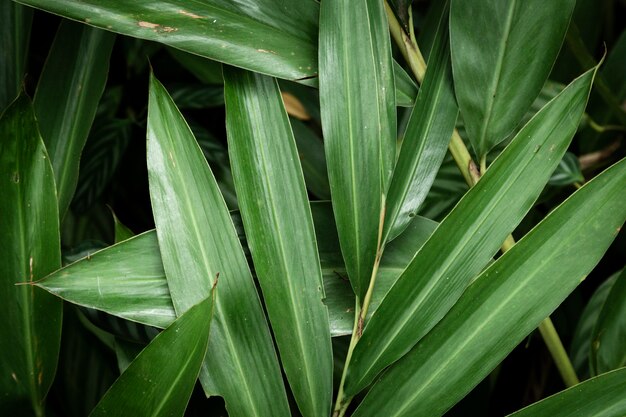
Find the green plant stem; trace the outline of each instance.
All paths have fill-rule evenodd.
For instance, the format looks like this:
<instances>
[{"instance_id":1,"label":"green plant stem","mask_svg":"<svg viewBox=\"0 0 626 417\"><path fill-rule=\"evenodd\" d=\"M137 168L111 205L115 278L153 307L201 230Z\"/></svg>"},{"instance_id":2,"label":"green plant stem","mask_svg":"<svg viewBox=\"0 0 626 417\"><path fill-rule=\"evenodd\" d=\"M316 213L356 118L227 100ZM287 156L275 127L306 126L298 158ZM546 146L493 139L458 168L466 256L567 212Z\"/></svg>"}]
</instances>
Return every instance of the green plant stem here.
<instances>
[{"instance_id":1,"label":"green plant stem","mask_svg":"<svg viewBox=\"0 0 626 417\"><path fill-rule=\"evenodd\" d=\"M354 336L358 333L358 329L361 316L360 301L357 296L355 303L355 318L353 328L352 335L348 349L338 392L332 416L335 417L342 417L345 413L350 403L351 398L345 398L344 389L343 389L346 376L346 371L350 362L353 351L359 338Z\"/></svg>"},{"instance_id":2,"label":"green plant stem","mask_svg":"<svg viewBox=\"0 0 626 417\"><path fill-rule=\"evenodd\" d=\"M426 64L417 44L411 41L410 37L405 33L392 10L385 0L385 8L392 36L404 56L417 80L421 85L426 69ZM548 317L540 324L539 329L548 348L567 387L571 387L579 382L568 356L550 318ZM456 163L469 186L474 186L480 178L481 174L457 130L455 129L450 142L449 149ZM510 234L502 244L501 249L503 253L507 251L515 245L515 240ZM481 162L481 172L486 171L486 157ZM596 65L592 58L590 66Z\"/></svg>"},{"instance_id":3,"label":"green plant stem","mask_svg":"<svg viewBox=\"0 0 626 417\"><path fill-rule=\"evenodd\" d=\"M561 342L558 334L551 320L547 317L539 326L539 330L552 356L564 382L567 387L572 387L580 382L577 376L570 360Z\"/></svg>"}]
</instances>

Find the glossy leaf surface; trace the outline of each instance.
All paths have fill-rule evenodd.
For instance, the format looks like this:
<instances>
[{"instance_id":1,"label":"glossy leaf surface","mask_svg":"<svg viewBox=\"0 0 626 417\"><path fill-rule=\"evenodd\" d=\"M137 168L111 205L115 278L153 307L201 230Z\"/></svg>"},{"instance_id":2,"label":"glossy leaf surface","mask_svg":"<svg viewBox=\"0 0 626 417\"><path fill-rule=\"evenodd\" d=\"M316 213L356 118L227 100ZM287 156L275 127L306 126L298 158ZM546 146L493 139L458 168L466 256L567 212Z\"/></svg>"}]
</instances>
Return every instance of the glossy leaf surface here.
<instances>
[{"instance_id":1,"label":"glossy leaf surface","mask_svg":"<svg viewBox=\"0 0 626 417\"><path fill-rule=\"evenodd\" d=\"M626 377L626 369L620 369L591 379L536 403L510 415L510 417L569 417L575 415L589 417L620 417L626 414Z\"/></svg>"},{"instance_id":2,"label":"glossy leaf surface","mask_svg":"<svg viewBox=\"0 0 626 417\"><path fill-rule=\"evenodd\" d=\"M536 0L519 2L514 0L485 0L478 2L469 2L461 0L451 0L450 29L451 47L456 95L472 146L479 158L483 156L513 130L539 93L546 80L561 47L575 4L574 0L562 0L547 2Z\"/></svg>"},{"instance_id":3,"label":"glossy leaf surface","mask_svg":"<svg viewBox=\"0 0 626 417\"><path fill-rule=\"evenodd\" d=\"M62 304L59 300L38 288L28 285L17 286L16 283L31 282L59 268L61 264L58 215L53 172L42 140L39 134L33 109L29 98L22 93L5 111L0 118L0 186L2 196L0 200L0 253L2 257L0 264L0 313L4 319L0 321L0 345L2 352L0 356L0 415L18 415L23 406L30 403L36 414L43 413L43 401L55 375L61 335Z\"/></svg>"},{"instance_id":4,"label":"glossy leaf surface","mask_svg":"<svg viewBox=\"0 0 626 417\"><path fill-rule=\"evenodd\" d=\"M132 362L107 392L90 415L94 417L101 416L126 416L130 414L146 416L183 416L207 350L214 300L210 297L190 308L152 341Z\"/></svg>"},{"instance_id":5,"label":"glossy leaf surface","mask_svg":"<svg viewBox=\"0 0 626 417\"><path fill-rule=\"evenodd\" d=\"M319 54L320 76L320 103L330 186L341 248L352 287L359 298L363 298L367 289L376 256L385 197L395 158L396 117L394 80L389 32L382 2L378 0L360 0L355 2L345 1L322 2L320 14Z\"/></svg>"},{"instance_id":6,"label":"glossy leaf surface","mask_svg":"<svg viewBox=\"0 0 626 417\"><path fill-rule=\"evenodd\" d=\"M246 259L216 181L191 131L163 86L152 75L150 83L147 142L148 168L150 192L160 250L173 304L178 316L200 300L206 297L217 276L221 277L220 296L216 301L211 337L212 354L207 356L200 376L206 395L222 394L232 416L280 416L289 413L279 365L265 318Z\"/></svg>"},{"instance_id":7,"label":"glossy leaf surface","mask_svg":"<svg viewBox=\"0 0 626 417\"><path fill-rule=\"evenodd\" d=\"M230 160L242 218L257 277L262 289L266 307L280 354L282 365L303 416L317 416L329 413L332 396L332 353L327 309L323 302L324 296L322 276L311 212L295 141L276 80L269 77L226 66L224 70L224 93L226 105L226 123Z\"/></svg>"},{"instance_id":8,"label":"glossy leaf surface","mask_svg":"<svg viewBox=\"0 0 626 417\"><path fill-rule=\"evenodd\" d=\"M617 278L610 291L599 315L592 334L591 345L591 364L592 374L597 375L622 367L626 366L626 268Z\"/></svg>"},{"instance_id":9,"label":"glossy leaf surface","mask_svg":"<svg viewBox=\"0 0 626 417\"><path fill-rule=\"evenodd\" d=\"M34 105L42 136L47 148L55 174L59 204L59 214L62 219L76 190L81 153L88 136L108 74L109 60L115 38L113 34L73 22L62 21L40 78L34 100Z\"/></svg>"},{"instance_id":10,"label":"glossy leaf surface","mask_svg":"<svg viewBox=\"0 0 626 417\"><path fill-rule=\"evenodd\" d=\"M369 392L355 415L360 417L372 415L399 416L442 415L493 370L508 353L560 305L600 260L616 235L616 230L626 221L626 208L619 193L626 185L626 160L623 160L594 179L568 199L476 279L453 308L423 340L388 370Z\"/></svg>"},{"instance_id":11,"label":"glossy leaf surface","mask_svg":"<svg viewBox=\"0 0 626 417\"><path fill-rule=\"evenodd\" d=\"M316 72L316 41L319 6L314 0L305 0L287 4L277 0L250 0L234 2L227 0L212 0L203 2L167 0L136 0L131 2L102 0L75 1L71 0L22 0L21 3L54 13L70 19L129 36L159 42L195 54L240 67L288 79L299 79L314 76Z\"/></svg>"},{"instance_id":12,"label":"glossy leaf surface","mask_svg":"<svg viewBox=\"0 0 626 417\"><path fill-rule=\"evenodd\" d=\"M377 312L366 326L362 336L354 351L346 380L345 391L353 395L367 385L382 369L401 357L442 318L457 300L471 279L475 277L489 261L503 242L533 205L568 146L576 130L586 104L595 71L593 68L575 80L530 121L489 168L478 183L466 194L440 225L387 295Z\"/></svg>"},{"instance_id":13,"label":"glossy leaf surface","mask_svg":"<svg viewBox=\"0 0 626 417\"><path fill-rule=\"evenodd\" d=\"M3 23L0 26L0 113L17 97L26 71L26 64L32 20L32 10L11 1L4 1L0 6L0 21Z\"/></svg>"},{"instance_id":14,"label":"glossy leaf surface","mask_svg":"<svg viewBox=\"0 0 626 417\"><path fill-rule=\"evenodd\" d=\"M450 57L447 18L447 7L442 15L435 42L431 53L428 67L408 123L390 186L387 201L383 241L391 240L400 234L413 218L427 195L445 155L454 128L458 110L454 94Z\"/></svg>"},{"instance_id":15,"label":"glossy leaf surface","mask_svg":"<svg viewBox=\"0 0 626 417\"><path fill-rule=\"evenodd\" d=\"M166 328L176 318L162 264L155 232L150 231L90 255L55 272L34 284L68 301L79 305L104 311L119 317L160 328ZM325 303L329 310L330 329L332 336L350 335L354 320L354 295L345 277L345 266L342 259L330 203L313 203L312 208L326 296ZM369 314L374 311L386 293L436 227L436 222L417 216L404 233L388 245L382 260ZM232 216L236 226L242 224L237 214ZM239 234L243 238L243 229ZM137 258L145 261L136 262Z\"/></svg>"}]
</instances>

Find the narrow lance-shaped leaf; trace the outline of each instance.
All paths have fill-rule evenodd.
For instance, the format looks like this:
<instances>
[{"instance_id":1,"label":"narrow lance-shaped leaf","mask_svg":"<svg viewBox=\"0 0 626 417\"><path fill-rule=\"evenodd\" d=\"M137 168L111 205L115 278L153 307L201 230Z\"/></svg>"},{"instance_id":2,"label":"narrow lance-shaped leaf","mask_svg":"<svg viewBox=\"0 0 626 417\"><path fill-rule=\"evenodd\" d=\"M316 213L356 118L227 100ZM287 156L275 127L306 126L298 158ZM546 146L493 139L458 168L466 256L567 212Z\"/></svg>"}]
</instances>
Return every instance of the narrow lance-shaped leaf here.
<instances>
[{"instance_id":1,"label":"narrow lance-shaped leaf","mask_svg":"<svg viewBox=\"0 0 626 417\"><path fill-rule=\"evenodd\" d=\"M446 6L441 16L440 23L429 61L429 66L419 92L407 126L397 163L393 175L388 194L383 237L383 242L392 240L402 232L413 218L427 195L445 155L450 138L454 129L458 111L454 94L450 58L448 28L448 10Z\"/></svg>"},{"instance_id":2,"label":"narrow lance-shaped leaf","mask_svg":"<svg viewBox=\"0 0 626 417\"><path fill-rule=\"evenodd\" d=\"M88 136L108 74L109 60L115 38L111 33L69 21L62 21L40 78L34 100L34 104L42 135L50 156L55 176L59 201L59 214L62 219L70 203L76 188L81 153Z\"/></svg>"},{"instance_id":3,"label":"narrow lance-shaped leaf","mask_svg":"<svg viewBox=\"0 0 626 417\"><path fill-rule=\"evenodd\" d=\"M591 370L593 375L597 375L615 369L626 366L626 268L617 278L611 289L599 315L592 334L591 345Z\"/></svg>"},{"instance_id":4,"label":"narrow lance-shaped leaf","mask_svg":"<svg viewBox=\"0 0 626 417\"><path fill-rule=\"evenodd\" d=\"M322 300L324 296L322 276L311 212L294 138L276 80L269 77L230 67L224 67L224 92L226 107L226 124L231 165L241 214L257 277L261 285L266 306L285 372L300 410L304 416L321 416L329 413L332 396L332 353L327 309Z\"/></svg>"},{"instance_id":5,"label":"narrow lance-shaped leaf","mask_svg":"<svg viewBox=\"0 0 626 417\"><path fill-rule=\"evenodd\" d=\"M0 113L16 98L19 92L21 84L25 75L25 69L29 43L32 18L32 9L20 5L11 1L6 1L0 4L0 45Z\"/></svg>"},{"instance_id":6,"label":"narrow lance-shaped leaf","mask_svg":"<svg viewBox=\"0 0 626 417\"><path fill-rule=\"evenodd\" d=\"M341 246L351 284L358 297L362 300L367 290L377 252L386 191L395 159L396 114L392 59L388 27L382 1L378 0L366 0L352 1L343 0L321 2L319 54L320 76L320 102L329 178L333 205Z\"/></svg>"},{"instance_id":7,"label":"narrow lance-shaped leaf","mask_svg":"<svg viewBox=\"0 0 626 417\"><path fill-rule=\"evenodd\" d=\"M147 163L151 198L161 255L173 304L178 316L200 300L206 297L216 277L220 276L220 297L216 300L214 321L211 333L211 355L207 355L200 377L206 395L223 395L231 416L280 416L288 414L288 405L278 362L265 316L244 254L220 191L207 163L191 131L164 88L155 77L151 75L148 117Z\"/></svg>"},{"instance_id":8,"label":"narrow lance-shaped leaf","mask_svg":"<svg viewBox=\"0 0 626 417\"><path fill-rule=\"evenodd\" d=\"M458 299L470 280L480 272L533 205L569 145L585 107L595 72L595 68L576 79L532 119L493 163L481 179L462 199L443 221L392 288L364 330L363 335L353 353L344 388L348 394L354 394L366 386L382 369L401 357L423 337L446 313Z\"/></svg>"},{"instance_id":9,"label":"narrow lance-shaped leaf","mask_svg":"<svg viewBox=\"0 0 626 417\"><path fill-rule=\"evenodd\" d=\"M30 414L23 407L30 403L37 415L43 414L43 400L52 382L56 369L61 334L62 302L49 294L33 286L15 286L16 283L31 282L59 268L61 264L58 211L53 173L45 147L37 129L37 125L30 99L22 94L6 110L0 119L0 187L2 194L0 201L0 251L2 258L0 265L0 313L3 318L0 322L0 347L3 353L0 357L0 415L17 415Z\"/></svg>"},{"instance_id":10,"label":"narrow lance-shaped leaf","mask_svg":"<svg viewBox=\"0 0 626 417\"><path fill-rule=\"evenodd\" d=\"M90 415L91 417L104 416L126 416L130 414L146 416L183 416L188 402L191 395L207 350L211 320L213 315L214 295L190 308L152 341L132 362L107 392Z\"/></svg>"},{"instance_id":11,"label":"narrow lance-shaped leaf","mask_svg":"<svg viewBox=\"0 0 626 417\"><path fill-rule=\"evenodd\" d=\"M276 7L276 0L249 0L243 1L213 0L198 2L171 0L135 0L131 2L113 2L106 0L19 0L24 4L54 13L70 19L129 36L159 42L195 54L251 70L287 79L301 79L316 75L316 55L317 20L320 6L314 0L302 0L291 4L287 7Z\"/></svg>"},{"instance_id":12,"label":"narrow lance-shaped leaf","mask_svg":"<svg viewBox=\"0 0 626 417\"><path fill-rule=\"evenodd\" d=\"M622 369L607 373L584 382L564 391L560 392L510 415L510 417L569 417L575 415L589 417L621 417L626 415L626 378L626 367Z\"/></svg>"},{"instance_id":13,"label":"narrow lance-shaped leaf","mask_svg":"<svg viewBox=\"0 0 626 417\"><path fill-rule=\"evenodd\" d=\"M575 0L557 0L546 2L539 0L516 1L512 0L484 0L477 2L451 0L450 30L452 61L457 99L472 146L480 159L494 146L504 139L513 130L538 94L547 78L561 47L575 4Z\"/></svg>"},{"instance_id":14,"label":"narrow lance-shaped leaf","mask_svg":"<svg viewBox=\"0 0 626 417\"><path fill-rule=\"evenodd\" d=\"M485 377L534 329L559 306L601 259L626 219L626 207L623 203L622 191L626 188L626 160L622 160L576 192L476 279L453 308L436 327L405 356L390 368L369 392L354 416L441 416Z\"/></svg>"},{"instance_id":15,"label":"narrow lance-shaped leaf","mask_svg":"<svg viewBox=\"0 0 626 417\"><path fill-rule=\"evenodd\" d=\"M49 275L34 284L70 302L93 309L97 309L128 320L160 328L168 327L176 317L162 265L156 234L152 230L86 256L82 259ZM354 320L354 294L345 278L345 268L339 247L337 235L330 203L312 203L312 211L321 263L326 297L325 302L329 311L330 332L332 336L350 335ZM405 232L387 246L378 273L377 283L371 303L370 314L375 310L382 298L436 227L436 222L417 216ZM233 214L233 219L241 237L243 232L238 215Z\"/></svg>"}]
</instances>

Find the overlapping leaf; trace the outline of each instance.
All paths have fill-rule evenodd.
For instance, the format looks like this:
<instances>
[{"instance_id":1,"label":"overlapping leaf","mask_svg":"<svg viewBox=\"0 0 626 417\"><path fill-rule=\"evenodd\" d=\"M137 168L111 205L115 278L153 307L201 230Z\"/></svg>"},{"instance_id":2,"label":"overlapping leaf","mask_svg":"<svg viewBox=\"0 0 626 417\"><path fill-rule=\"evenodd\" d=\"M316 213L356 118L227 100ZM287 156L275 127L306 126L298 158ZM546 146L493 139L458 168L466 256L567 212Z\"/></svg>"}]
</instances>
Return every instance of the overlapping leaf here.
<instances>
[{"instance_id":1,"label":"overlapping leaf","mask_svg":"<svg viewBox=\"0 0 626 417\"><path fill-rule=\"evenodd\" d=\"M228 0L192 1L160 0L135 0L131 2L113 2L106 0L90 0L77 2L73 0L20 0L21 3L97 27L133 37L155 41L195 54L255 71L288 79L300 79L314 76L316 72L316 41L319 6L314 0L302 0L285 7L277 7L276 0L250 0L233 2Z\"/></svg>"},{"instance_id":2,"label":"overlapping leaf","mask_svg":"<svg viewBox=\"0 0 626 417\"><path fill-rule=\"evenodd\" d=\"M538 94L547 78L561 47L575 4L574 0L562 0L546 2L536 0L519 2L515 0L485 0L478 2L469 2L461 0L452 0L450 22L451 49L456 95L471 143L479 158L483 157L491 148L504 139L513 130Z\"/></svg>"},{"instance_id":3,"label":"overlapping leaf","mask_svg":"<svg viewBox=\"0 0 626 417\"><path fill-rule=\"evenodd\" d=\"M311 212L295 141L276 79L231 67L225 67L224 72L224 93L226 105L226 122L230 159L242 218L257 277L262 289L266 307L280 354L282 365L303 416L321 416L329 413L332 396L332 355L327 307L322 302L324 296L322 276Z\"/></svg>"},{"instance_id":4,"label":"overlapping leaf","mask_svg":"<svg viewBox=\"0 0 626 417\"><path fill-rule=\"evenodd\" d=\"M38 130L33 108L29 98L22 93L6 110L0 118L0 187L2 194L0 201L0 253L2 257L0 264L0 313L4 319L0 321L0 368L3 372L0 376L0 414L17 415L28 413L22 407L29 404L37 415L43 414L43 401L54 377L60 344L62 313L62 302L49 294L33 286L18 286L14 284L31 282L59 268L61 264L58 211L53 172L47 152Z\"/></svg>"},{"instance_id":5,"label":"overlapping leaf","mask_svg":"<svg viewBox=\"0 0 626 417\"><path fill-rule=\"evenodd\" d=\"M108 74L109 60L115 38L113 34L73 22L62 21L40 78L34 100L34 105L42 136L50 156L55 176L59 201L59 214L62 219L70 203L76 188L81 153L88 136Z\"/></svg>"},{"instance_id":6,"label":"overlapping leaf","mask_svg":"<svg viewBox=\"0 0 626 417\"><path fill-rule=\"evenodd\" d=\"M396 115L392 58L388 27L382 2L377 0L322 2L320 14L319 55L320 77L320 99L327 165L333 205L341 246L350 281L357 296L362 299L366 293L377 253L381 230L385 197L395 158Z\"/></svg>"},{"instance_id":7,"label":"overlapping leaf","mask_svg":"<svg viewBox=\"0 0 626 417\"><path fill-rule=\"evenodd\" d=\"M152 341L132 362L107 392L90 415L94 417L101 416L126 416L130 414L146 416L183 416L207 350L210 326L213 314L214 299L211 297L190 308Z\"/></svg>"},{"instance_id":8,"label":"overlapping leaf","mask_svg":"<svg viewBox=\"0 0 626 417\"><path fill-rule=\"evenodd\" d=\"M475 186L471 189L442 222L387 295L376 313L366 326L362 337L354 350L345 385L347 395L354 394L367 385L385 367L401 357L442 318L457 300L471 279L479 273L532 206L567 148L583 113L595 72L595 68L576 79L526 125Z\"/></svg>"},{"instance_id":9,"label":"overlapping leaf","mask_svg":"<svg viewBox=\"0 0 626 417\"><path fill-rule=\"evenodd\" d=\"M4 110L17 96L24 77L30 36L30 31L32 20L32 10L10 1L5 1L0 6L0 21L3 23L0 26L0 113Z\"/></svg>"},{"instance_id":10,"label":"overlapping leaf","mask_svg":"<svg viewBox=\"0 0 626 417\"><path fill-rule=\"evenodd\" d=\"M437 326L405 356L392 366L369 392L354 416L439 416L449 409L496 367L498 363L568 296L600 260L626 219L626 209L620 191L626 187L626 160L622 160L587 184L556 209L535 228L479 276L465 292L459 301Z\"/></svg>"},{"instance_id":11,"label":"overlapping leaf","mask_svg":"<svg viewBox=\"0 0 626 417\"><path fill-rule=\"evenodd\" d=\"M265 316L244 254L218 186L190 129L162 85L152 75L150 83L147 142L148 166L150 193L162 260L173 304L178 316L207 296L216 279L220 277L220 294L215 304L215 316L211 331L212 354L207 356L200 376L206 395L223 395L232 416L279 416L288 414L288 405L278 362Z\"/></svg>"}]
</instances>

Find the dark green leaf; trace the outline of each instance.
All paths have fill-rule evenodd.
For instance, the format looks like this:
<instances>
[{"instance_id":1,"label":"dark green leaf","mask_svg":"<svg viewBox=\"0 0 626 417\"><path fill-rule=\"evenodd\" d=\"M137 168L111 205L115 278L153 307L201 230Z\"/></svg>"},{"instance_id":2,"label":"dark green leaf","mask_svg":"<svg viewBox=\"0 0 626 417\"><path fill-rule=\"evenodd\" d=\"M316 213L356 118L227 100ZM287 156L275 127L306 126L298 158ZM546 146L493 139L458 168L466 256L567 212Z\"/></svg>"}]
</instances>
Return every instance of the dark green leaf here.
<instances>
[{"instance_id":1,"label":"dark green leaf","mask_svg":"<svg viewBox=\"0 0 626 417\"><path fill-rule=\"evenodd\" d=\"M288 414L287 401L279 366L269 330L247 262L220 191L206 161L187 124L162 85L152 75L150 85L147 140L148 168L151 200L162 259L173 304L178 316L207 295L218 274L223 282L215 307L216 315L211 334L211 355L207 356L200 375L206 395L222 395L232 416L279 416Z\"/></svg>"},{"instance_id":2,"label":"dark green leaf","mask_svg":"<svg viewBox=\"0 0 626 417\"><path fill-rule=\"evenodd\" d=\"M18 94L25 75L32 19L32 10L17 4L11 1L4 1L0 6L0 47L0 113L16 98Z\"/></svg>"},{"instance_id":3,"label":"dark green leaf","mask_svg":"<svg viewBox=\"0 0 626 417\"><path fill-rule=\"evenodd\" d=\"M597 417L621 417L626 415L626 372L625 368L596 377L529 406L517 412L510 415L510 417L567 417L574 416Z\"/></svg>"},{"instance_id":4,"label":"dark green leaf","mask_svg":"<svg viewBox=\"0 0 626 417\"><path fill-rule=\"evenodd\" d=\"M576 130L586 104L595 72L595 68L576 79L529 122L489 168L478 183L467 193L443 221L392 288L365 328L362 336L353 353L344 388L348 395L354 394L368 385L381 370L408 352L447 312L455 303L472 278L480 272L533 205L568 146Z\"/></svg>"},{"instance_id":5,"label":"dark green leaf","mask_svg":"<svg viewBox=\"0 0 626 417\"><path fill-rule=\"evenodd\" d=\"M593 375L601 374L621 367L626 366L626 268L617 278L608 295L599 315L592 334L591 345L591 370Z\"/></svg>"},{"instance_id":6,"label":"dark green leaf","mask_svg":"<svg viewBox=\"0 0 626 417\"><path fill-rule=\"evenodd\" d=\"M402 232L414 217L417 211L427 195L445 155L455 124L458 111L454 94L450 58L448 30L448 10L446 7L442 13L440 25L427 70L408 123L388 193L383 241L392 240Z\"/></svg>"},{"instance_id":7,"label":"dark green leaf","mask_svg":"<svg viewBox=\"0 0 626 417\"><path fill-rule=\"evenodd\" d=\"M223 85L184 84L174 84L170 89L172 98L176 104L181 109L201 109L225 105L224 104L223 91Z\"/></svg>"},{"instance_id":8,"label":"dark green leaf","mask_svg":"<svg viewBox=\"0 0 626 417\"><path fill-rule=\"evenodd\" d=\"M396 93L396 105L403 107L412 107L415 103L418 92L418 88L416 84L413 80L394 59L393 65Z\"/></svg>"},{"instance_id":9,"label":"dark green leaf","mask_svg":"<svg viewBox=\"0 0 626 417\"><path fill-rule=\"evenodd\" d=\"M548 183L555 186L562 186L584 182L584 178L581 171L578 158L574 153L566 152L550 179Z\"/></svg>"},{"instance_id":10,"label":"dark green leaf","mask_svg":"<svg viewBox=\"0 0 626 417\"><path fill-rule=\"evenodd\" d=\"M384 213L385 196L395 159L396 118L395 91L389 32L382 2L375 0L362 0L357 2L341 1L321 2L319 45L320 85L320 98L326 154L333 206L343 255L352 287L359 298L363 298L367 290L377 252Z\"/></svg>"},{"instance_id":11,"label":"dark green leaf","mask_svg":"<svg viewBox=\"0 0 626 417\"><path fill-rule=\"evenodd\" d=\"M213 313L214 300L210 297L197 305L190 308L152 341L135 359L107 392L89 416L126 416L130 414L141 416L183 416L206 353L209 339L209 331Z\"/></svg>"},{"instance_id":12,"label":"dark green leaf","mask_svg":"<svg viewBox=\"0 0 626 417\"><path fill-rule=\"evenodd\" d=\"M89 133L108 74L109 60L115 37L110 33L69 21L62 21L40 78L34 100L35 109L42 135L50 156L55 176L59 205L59 214L62 219L73 197L78 180L80 157Z\"/></svg>"},{"instance_id":13,"label":"dark green leaf","mask_svg":"<svg viewBox=\"0 0 626 417\"><path fill-rule=\"evenodd\" d=\"M330 200L330 190L328 180L326 160L323 143L319 137L301 121L292 118L290 121L298 149L298 155L301 163L306 185L310 192L322 200Z\"/></svg>"},{"instance_id":14,"label":"dark green leaf","mask_svg":"<svg viewBox=\"0 0 626 417\"><path fill-rule=\"evenodd\" d=\"M20 2L74 20L129 36L159 42L191 53L255 71L287 79L300 79L316 75L316 46L319 5L313 0L302 0L285 7L276 7L276 0L250 0L244 1L214 0L199 2L182 2L175 0L135 0L131 2L113 2L106 0L20 0Z\"/></svg>"},{"instance_id":15,"label":"dark green leaf","mask_svg":"<svg viewBox=\"0 0 626 417\"><path fill-rule=\"evenodd\" d=\"M206 84L222 84L223 82L221 63L204 57L185 52L181 50L169 47L166 48L170 55L186 69L194 75L197 79Z\"/></svg>"},{"instance_id":16,"label":"dark green leaf","mask_svg":"<svg viewBox=\"0 0 626 417\"><path fill-rule=\"evenodd\" d=\"M369 392L354 416L440 416L487 376L508 353L559 306L601 259L626 219L626 208L620 193L626 186L626 159L598 176L574 194L477 278L469 287L458 302L436 327L405 356L392 366Z\"/></svg>"},{"instance_id":17,"label":"dark green leaf","mask_svg":"<svg viewBox=\"0 0 626 417\"><path fill-rule=\"evenodd\" d=\"M619 273L616 273L604 281L595 291L585 307L579 319L572 341L570 352L571 361L578 377L582 379L587 379L590 375L590 358L592 334L600 312L613 285Z\"/></svg>"},{"instance_id":18,"label":"dark green leaf","mask_svg":"<svg viewBox=\"0 0 626 417\"><path fill-rule=\"evenodd\" d=\"M456 95L471 143L479 158L485 156L490 149L505 138L513 130L538 94L546 80L561 47L575 4L575 0L562 0L546 2L539 0L531 0L520 2L513 0L483 0L479 2L452 0L450 22L451 49Z\"/></svg>"},{"instance_id":19,"label":"dark green leaf","mask_svg":"<svg viewBox=\"0 0 626 417\"><path fill-rule=\"evenodd\" d=\"M16 286L15 283L29 283L59 268L61 264L61 256L59 234L59 221L53 173L49 158L38 130L32 105L28 97L22 94L6 109L0 119L0 187L2 194L0 201L0 253L2 257L0 264L0 314L3 318L0 322L0 370L0 414L13 415L13 408L29 402L37 415L43 414L43 401L55 375L61 335L62 303L58 299L31 285Z\"/></svg>"},{"instance_id":20,"label":"dark green leaf","mask_svg":"<svg viewBox=\"0 0 626 417\"><path fill-rule=\"evenodd\" d=\"M322 301L324 297L322 275L309 203L293 134L276 80L269 77L230 67L224 67L224 93L226 105L226 122L229 150L240 210L257 277L262 289L266 307L280 354L282 365L300 410L305 417L329 414L332 396L332 356L327 309Z\"/></svg>"}]
</instances>

